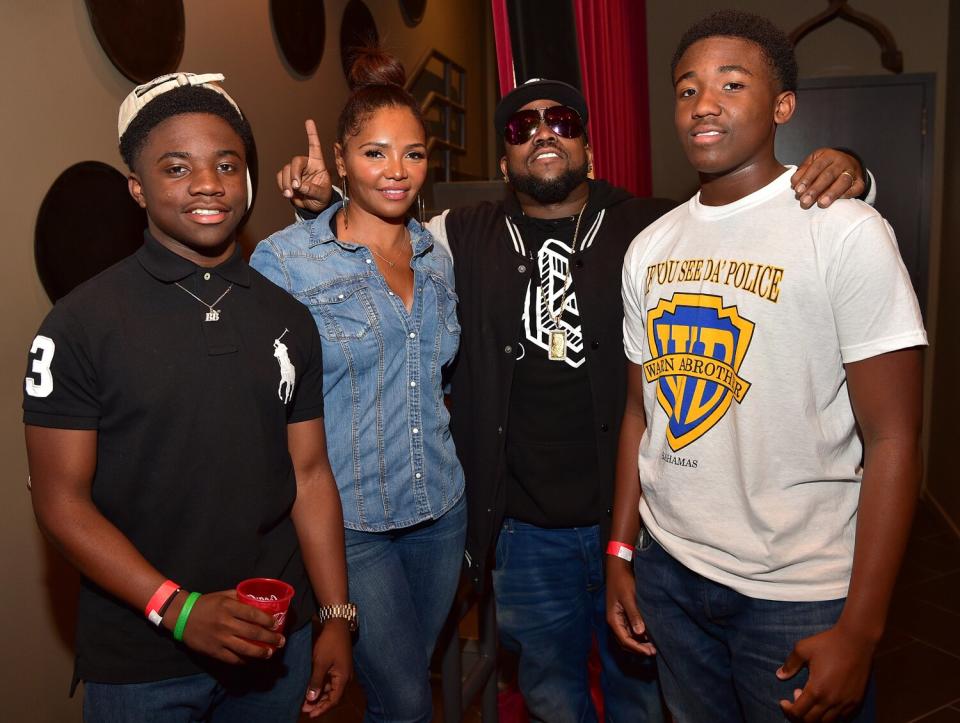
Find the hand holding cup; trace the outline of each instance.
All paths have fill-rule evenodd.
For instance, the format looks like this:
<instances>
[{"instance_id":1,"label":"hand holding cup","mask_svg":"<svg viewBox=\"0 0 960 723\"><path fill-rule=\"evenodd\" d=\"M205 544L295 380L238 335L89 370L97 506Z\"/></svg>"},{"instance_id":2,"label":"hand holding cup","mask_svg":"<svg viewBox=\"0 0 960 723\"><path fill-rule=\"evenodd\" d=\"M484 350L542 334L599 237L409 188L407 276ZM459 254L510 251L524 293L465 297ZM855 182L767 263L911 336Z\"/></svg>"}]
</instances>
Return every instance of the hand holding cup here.
<instances>
[{"instance_id":1,"label":"hand holding cup","mask_svg":"<svg viewBox=\"0 0 960 723\"><path fill-rule=\"evenodd\" d=\"M240 582L237 586L237 598L240 602L260 610L272 616L274 623L272 629L278 632L282 632L286 619L287 612L295 591L292 586L280 580L269 578L252 578ZM259 645L267 645L253 640Z\"/></svg>"}]
</instances>

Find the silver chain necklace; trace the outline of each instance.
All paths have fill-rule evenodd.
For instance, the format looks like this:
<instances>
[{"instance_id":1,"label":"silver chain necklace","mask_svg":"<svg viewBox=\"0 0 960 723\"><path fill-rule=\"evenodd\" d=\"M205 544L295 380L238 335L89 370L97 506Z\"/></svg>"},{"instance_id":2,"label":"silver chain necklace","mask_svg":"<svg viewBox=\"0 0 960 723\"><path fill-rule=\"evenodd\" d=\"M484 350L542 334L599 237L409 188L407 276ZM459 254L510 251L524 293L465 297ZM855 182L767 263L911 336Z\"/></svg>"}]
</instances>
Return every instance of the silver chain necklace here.
<instances>
[{"instance_id":1,"label":"silver chain necklace","mask_svg":"<svg viewBox=\"0 0 960 723\"><path fill-rule=\"evenodd\" d=\"M560 302L555 315L551 307L548 292L544 287L543 273L540 279L540 289L543 306L553 324L553 329L549 330L548 358L553 361L566 361L567 337L566 332L559 324L564 311L565 304L567 299L572 272L572 260L568 259L567 269L564 277ZM571 248L571 257L576 251L576 244L581 220L587 204L585 202L577 216Z\"/></svg>"},{"instance_id":2,"label":"silver chain necklace","mask_svg":"<svg viewBox=\"0 0 960 723\"><path fill-rule=\"evenodd\" d=\"M225 291L211 304L209 304L179 283L178 281L174 284L209 309L204 318L204 322L215 322L220 320L220 310L214 308L234 287L232 282Z\"/></svg>"}]
</instances>

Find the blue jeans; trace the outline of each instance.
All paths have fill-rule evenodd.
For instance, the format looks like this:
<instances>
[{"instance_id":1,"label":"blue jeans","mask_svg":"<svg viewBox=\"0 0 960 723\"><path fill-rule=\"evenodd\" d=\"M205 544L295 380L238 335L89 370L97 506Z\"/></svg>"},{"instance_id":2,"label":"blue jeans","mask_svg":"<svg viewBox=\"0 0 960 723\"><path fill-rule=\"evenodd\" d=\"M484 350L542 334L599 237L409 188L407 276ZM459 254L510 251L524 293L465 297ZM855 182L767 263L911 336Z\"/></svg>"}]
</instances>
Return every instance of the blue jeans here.
<instances>
[{"instance_id":1,"label":"blue jeans","mask_svg":"<svg viewBox=\"0 0 960 723\"><path fill-rule=\"evenodd\" d=\"M83 720L87 723L186 723L190 721L209 721L219 723L245 723L249 721L288 721L295 723L299 717L311 670L312 635L309 623L289 637L281 655L274 656L270 661L249 663L233 671L229 683L205 674L200 674L143 683L121 684L84 682Z\"/></svg>"},{"instance_id":2,"label":"blue jeans","mask_svg":"<svg viewBox=\"0 0 960 723\"><path fill-rule=\"evenodd\" d=\"M502 644L519 655L519 686L532 719L549 723L595 722L598 718L590 697L587 665L594 638L598 642L605 718L610 723L634 722L659 723L664 720L654 662L649 658L624 651L616 641L605 620L604 554L598 526L575 528L542 528L508 518L504 523L496 546L496 565L493 575L498 627Z\"/></svg>"},{"instance_id":3,"label":"blue jeans","mask_svg":"<svg viewBox=\"0 0 960 723\"><path fill-rule=\"evenodd\" d=\"M784 722L785 718L778 701L793 700L793 690L804 686L808 677L806 668L790 679L782 682L775 674L798 641L834 626L843 608L844 599L809 602L783 602L751 598L701 576L675 561L644 529L639 539L635 560L638 604L658 653L656 657L667 706L678 723ZM872 676L858 714L849 720L863 722L875 720Z\"/></svg>"},{"instance_id":4,"label":"blue jeans","mask_svg":"<svg viewBox=\"0 0 960 723\"><path fill-rule=\"evenodd\" d=\"M356 674L367 698L364 721L417 722L429 723L432 716L432 697L429 676L429 664L437 638L449 613L458 585L465 543L466 502L462 499L437 521L389 532L370 533L347 529L345 533L350 599L358 605L359 635L353 649Z\"/></svg>"}]
</instances>

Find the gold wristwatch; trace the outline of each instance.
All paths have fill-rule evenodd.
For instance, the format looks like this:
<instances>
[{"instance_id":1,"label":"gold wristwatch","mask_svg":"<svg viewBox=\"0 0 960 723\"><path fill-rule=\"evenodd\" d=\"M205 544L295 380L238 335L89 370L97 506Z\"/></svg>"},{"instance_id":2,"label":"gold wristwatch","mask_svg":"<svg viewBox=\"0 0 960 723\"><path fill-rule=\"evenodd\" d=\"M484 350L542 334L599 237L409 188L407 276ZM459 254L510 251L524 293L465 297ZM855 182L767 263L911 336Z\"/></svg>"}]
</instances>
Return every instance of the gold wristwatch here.
<instances>
[{"instance_id":1,"label":"gold wristwatch","mask_svg":"<svg viewBox=\"0 0 960 723\"><path fill-rule=\"evenodd\" d=\"M342 619L347 621L349 631L356 631L358 626L357 611L356 604L348 602L334 605L321 606L317 612L317 620L322 624L332 619Z\"/></svg>"}]
</instances>

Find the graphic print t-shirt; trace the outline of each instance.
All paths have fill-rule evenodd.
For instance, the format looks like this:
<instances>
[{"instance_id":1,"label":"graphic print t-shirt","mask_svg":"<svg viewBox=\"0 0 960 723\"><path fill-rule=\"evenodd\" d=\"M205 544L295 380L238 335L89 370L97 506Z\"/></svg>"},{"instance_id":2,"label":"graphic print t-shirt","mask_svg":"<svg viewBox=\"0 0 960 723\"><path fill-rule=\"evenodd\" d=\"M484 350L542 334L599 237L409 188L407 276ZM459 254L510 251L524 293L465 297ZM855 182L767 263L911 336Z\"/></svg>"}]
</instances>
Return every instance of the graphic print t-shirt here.
<instances>
[{"instance_id":1,"label":"graphic print t-shirt","mask_svg":"<svg viewBox=\"0 0 960 723\"><path fill-rule=\"evenodd\" d=\"M717 207L703 206L697 197L658 220L635 239L624 260L625 350L630 361L643 366L647 429L639 453L642 520L655 539L678 561L698 573L754 598L794 601L844 598L849 582L860 488L862 445L856 433L843 365L895 350L927 344L919 309L891 228L872 208L857 201L839 201L828 209L801 210L789 185L790 169L767 186L734 203Z\"/></svg>"},{"instance_id":2,"label":"graphic print t-shirt","mask_svg":"<svg viewBox=\"0 0 960 723\"><path fill-rule=\"evenodd\" d=\"M570 218L551 220L526 218L510 229L535 267L524 301L519 345L511 390L506 451L508 472L506 515L544 527L567 527L596 524L603 507L596 481L597 457L590 384L587 372L578 302L570 268L575 220ZM549 359L549 332L558 328L550 316L559 317L559 325L566 335L566 359ZM585 240L590 229L580 227L580 240Z\"/></svg>"}]
</instances>

